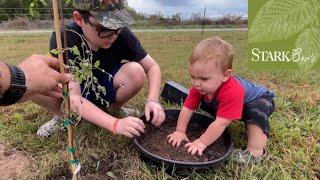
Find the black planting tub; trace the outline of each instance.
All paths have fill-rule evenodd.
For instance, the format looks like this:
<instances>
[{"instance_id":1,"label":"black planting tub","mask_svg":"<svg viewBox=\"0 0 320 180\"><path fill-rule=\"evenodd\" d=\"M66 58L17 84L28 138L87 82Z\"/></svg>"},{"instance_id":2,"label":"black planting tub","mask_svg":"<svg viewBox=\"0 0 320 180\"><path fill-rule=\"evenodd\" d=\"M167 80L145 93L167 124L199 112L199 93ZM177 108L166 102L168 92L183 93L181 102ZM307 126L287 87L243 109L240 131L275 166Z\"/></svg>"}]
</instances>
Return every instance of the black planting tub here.
<instances>
[{"instance_id":1,"label":"black planting tub","mask_svg":"<svg viewBox=\"0 0 320 180\"><path fill-rule=\"evenodd\" d=\"M221 157L217 159L211 160L204 162L188 162L178 161L161 157L152 153L147 150L141 145L139 141L139 137L134 138L134 143L137 149L140 153L141 159L150 163L163 166L163 165L171 167L184 168L208 168L216 166L220 164L225 161L229 157L232 152L233 148L233 144L231 136L227 128L223 133L222 137L224 138L224 142L227 152ZM206 115L195 112L191 118L190 123L197 123L205 128L207 128L213 120L212 117L206 116ZM165 123L169 120L176 119L177 121L180 111L181 110L175 109L169 109L165 110L166 117L166 121L163 123ZM145 117L144 115L140 117L145 123L150 123L145 121Z\"/></svg>"}]
</instances>

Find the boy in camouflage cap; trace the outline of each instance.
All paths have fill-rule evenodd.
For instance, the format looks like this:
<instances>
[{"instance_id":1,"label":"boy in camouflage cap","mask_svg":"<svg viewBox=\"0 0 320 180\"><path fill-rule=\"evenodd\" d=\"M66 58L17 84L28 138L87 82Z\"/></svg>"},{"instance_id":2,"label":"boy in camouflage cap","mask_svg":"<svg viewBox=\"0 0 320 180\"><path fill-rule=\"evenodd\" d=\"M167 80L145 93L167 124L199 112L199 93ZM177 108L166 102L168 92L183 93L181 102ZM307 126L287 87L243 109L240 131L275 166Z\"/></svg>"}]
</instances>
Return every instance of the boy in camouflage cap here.
<instances>
[{"instance_id":1,"label":"boy in camouflage cap","mask_svg":"<svg viewBox=\"0 0 320 180\"><path fill-rule=\"evenodd\" d=\"M133 24L134 21L130 15L124 8L124 2L121 0L112 0L114 1L108 0L73 0L73 4L76 9L83 10L90 12L99 23L105 27L109 29L117 29L128 26L128 25Z\"/></svg>"},{"instance_id":2,"label":"boy in camouflage cap","mask_svg":"<svg viewBox=\"0 0 320 180\"><path fill-rule=\"evenodd\" d=\"M67 25L67 41L68 47L77 46L82 53L82 41L78 34L83 35L92 51L93 55L93 65L98 59L100 62L100 68L113 76L110 81L106 74L99 71L93 71L93 75L98 79L99 84L105 87L107 91L106 95L100 95L112 105L107 109L112 115L117 114L115 117L101 110L102 106L101 102L96 100L95 93L91 91L88 96L81 97L81 92L84 88L84 83L82 84L75 82L70 83L70 89L71 109L87 120L113 132L115 134L120 134L128 137L139 136L144 130L144 125L142 121L137 118L130 116L135 112L137 116L137 110L121 107L138 92L143 87L146 75L148 80L149 87L149 91L145 106L145 115L155 126L160 126L165 118L164 112L159 100L161 80L161 73L159 65L156 62L143 48L137 38L126 26L133 23L133 20L129 14L124 8L125 2L121 0L74 0L73 2L76 9L73 13L73 22ZM42 105L49 104L49 108L55 115L53 119L40 127L37 133L39 136L46 137L59 130L56 125L60 114L60 101L41 95L33 101ZM56 44L55 33L51 35L50 49L56 49ZM149 119L152 111L153 118ZM124 59L128 63L122 63ZM49 99L51 103L46 103ZM69 59L75 59L73 56Z\"/></svg>"}]
</instances>

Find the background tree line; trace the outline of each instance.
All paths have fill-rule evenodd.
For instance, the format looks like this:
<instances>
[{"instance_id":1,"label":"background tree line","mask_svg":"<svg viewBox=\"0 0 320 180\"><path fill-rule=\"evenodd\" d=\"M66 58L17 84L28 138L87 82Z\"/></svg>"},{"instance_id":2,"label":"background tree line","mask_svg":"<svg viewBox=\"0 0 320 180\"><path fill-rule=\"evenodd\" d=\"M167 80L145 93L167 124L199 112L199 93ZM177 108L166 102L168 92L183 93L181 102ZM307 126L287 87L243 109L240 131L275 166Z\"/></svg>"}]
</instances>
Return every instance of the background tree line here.
<instances>
[{"instance_id":1,"label":"background tree line","mask_svg":"<svg viewBox=\"0 0 320 180\"><path fill-rule=\"evenodd\" d=\"M185 25L183 24L192 25L202 24L205 25L247 25L247 20L240 15L231 14L227 14L218 18L212 19L214 18L203 17L203 12L196 12L191 14L189 18L182 17L180 12L172 15L165 15L159 11L152 14L145 14L137 12L134 9L127 6L128 11L138 23L142 22L154 25ZM17 19L25 21L42 20L52 20L52 0L0 0L0 21L6 21L10 20L13 21ZM64 3L63 5L64 9L63 12L65 18L70 18L74 9L73 10L72 4L72 0L60 0ZM127 1L124 2L127 4Z\"/></svg>"},{"instance_id":2,"label":"background tree line","mask_svg":"<svg viewBox=\"0 0 320 180\"><path fill-rule=\"evenodd\" d=\"M20 17L27 18L30 20L37 20L52 19L52 1L50 0L0 0L0 21L14 20L16 18ZM64 13L68 15L72 13L72 2L71 4L69 0L61 0L64 4Z\"/></svg>"}]
</instances>

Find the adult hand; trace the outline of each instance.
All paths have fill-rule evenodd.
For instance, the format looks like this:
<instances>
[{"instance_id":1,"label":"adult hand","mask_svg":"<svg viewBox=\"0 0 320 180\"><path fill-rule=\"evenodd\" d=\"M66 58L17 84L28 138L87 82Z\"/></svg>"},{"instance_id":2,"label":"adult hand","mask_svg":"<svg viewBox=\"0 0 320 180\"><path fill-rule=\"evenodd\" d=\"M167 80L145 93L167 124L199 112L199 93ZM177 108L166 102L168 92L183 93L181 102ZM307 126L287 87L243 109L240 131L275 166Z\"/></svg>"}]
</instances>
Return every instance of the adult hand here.
<instances>
[{"instance_id":1,"label":"adult hand","mask_svg":"<svg viewBox=\"0 0 320 180\"><path fill-rule=\"evenodd\" d=\"M202 155L204 150L207 148L207 145L203 143L200 139L200 138L197 139L191 143L188 143L184 146L188 148L187 151L189 153L193 155L197 153L197 151L199 155Z\"/></svg>"},{"instance_id":2,"label":"adult hand","mask_svg":"<svg viewBox=\"0 0 320 180\"><path fill-rule=\"evenodd\" d=\"M142 120L139 119L131 116L130 116L128 117L127 117L117 120L118 121L116 126L115 129L115 134L120 134L128 137L131 138L135 136L139 136L146 131L144 131L145 126Z\"/></svg>"},{"instance_id":3,"label":"adult hand","mask_svg":"<svg viewBox=\"0 0 320 180\"><path fill-rule=\"evenodd\" d=\"M27 90L23 98L25 98L33 94L41 93L43 94L47 94L51 96L55 96L57 92L61 91L58 86L58 83L65 83L69 82L72 78L71 74L63 74L59 73L59 62L57 58L40 55L33 55L27 59L23 61L18 65L23 71L25 73Z\"/></svg>"},{"instance_id":4,"label":"adult hand","mask_svg":"<svg viewBox=\"0 0 320 180\"><path fill-rule=\"evenodd\" d=\"M156 126L159 126L164 122L165 118L165 114L163 109L161 105L158 101L148 100L145 107L145 113L146 121L150 121L151 116L151 112L153 116L151 122L151 123Z\"/></svg>"},{"instance_id":5,"label":"adult hand","mask_svg":"<svg viewBox=\"0 0 320 180\"><path fill-rule=\"evenodd\" d=\"M181 142L185 140L185 141L190 142L186 135L186 133L178 131L176 131L166 137L170 140L167 141L174 147L179 147L181 143Z\"/></svg>"}]
</instances>

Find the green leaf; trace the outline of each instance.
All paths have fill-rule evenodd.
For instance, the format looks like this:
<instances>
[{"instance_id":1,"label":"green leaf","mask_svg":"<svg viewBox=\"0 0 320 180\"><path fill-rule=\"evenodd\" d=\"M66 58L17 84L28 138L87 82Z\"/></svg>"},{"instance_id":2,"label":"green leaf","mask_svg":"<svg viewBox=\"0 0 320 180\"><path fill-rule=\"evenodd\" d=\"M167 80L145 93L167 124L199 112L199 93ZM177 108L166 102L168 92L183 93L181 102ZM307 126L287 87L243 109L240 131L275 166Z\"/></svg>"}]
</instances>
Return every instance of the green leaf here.
<instances>
[{"instance_id":1,"label":"green leaf","mask_svg":"<svg viewBox=\"0 0 320 180\"><path fill-rule=\"evenodd\" d=\"M113 179L117 179L117 178L113 172L109 171L108 173L107 171L107 175Z\"/></svg>"},{"instance_id":2,"label":"green leaf","mask_svg":"<svg viewBox=\"0 0 320 180\"><path fill-rule=\"evenodd\" d=\"M98 79L95 77L93 77L93 83L98 83Z\"/></svg>"},{"instance_id":3,"label":"green leaf","mask_svg":"<svg viewBox=\"0 0 320 180\"><path fill-rule=\"evenodd\" d=\"M80 54L80 52L77 46L73 46L71 49L73 55L79 56Z\"/></svg>"},{"instance_id":4,"label":"green leaf","mask_svg":"<svg viewBox=\"0 0 320 180\"><path fill-rule=\"evenodd\" d=\"M80 76L80 81L83 82L81 81L86 80L86 78L82 73Z\"/></svg>"},{"instance_id":5,"label":"green leaf","mask_svg":"<svg viewBox=\"0 0 320 180\"><path fill-rule=\"evenodd\" d=\"M100 85L97 86L98 91L105 95L106 95L106 88Z\"/></svg>"},{"instance_id":6,"label":"green leaf","mask_svg":"<svg viewBox=\"0 0 320 180\"><path fill-rule=\"evenodd\" d=\"M100 61L96 61L94 65L95 68L99 68L100 64Z\"/></svg>"},{"instance_id":7,"label":"green leaf","mask_svg":"<svg viewBox=\"0 0 320 180\"><path fill-rule=\"evenodd\" d=\"M48 5L45 0L41 0L39 1L43 4L42 5L46 7Z\"/></svg>"},{"instance_id":8,"label":"green leaf","mask_svg":"<svg viewBox=\"0 0 320 180\"><path fill-rule=\"evenodd\" d=\"M302 62L298 62L298 64L301 68L306 69L316 68L320 68L320 32L318 28L310 28L303 31L297 40L295 45L297 49L298 48L301 48L302 50L301 56L304 57L310 57L315 56L315 62L313 63Z\"/></svg>"},{"instance_id":9,"label":"green leaf","mask_svg":"<svg viewBox=\"0 0 320 180\"><path fill-rule=\"evenodd\" d=\"M30 2L29 9L29 14L32 16L30 17L34 17L34 8L35 4L33 1L31 4Z\"/></svg>"},{"instance_id":10,"label":"green leaf","mask_svg":"<svg viewBox=\"0 0 320 180\"><path fill-rule=\"evenodd\" d=\"M52 54L57 55L58 54L58 50L57 49L53 49L49 52Z\"/></svg>"},{"instance_id":11,"label":"green leaf","mask_svg":"<svg viewBox=\"0 0 320 180\"><path fill-rule=\"evenodd\" d=\"M318 8L314 6L313 0L269 0L259 11L254 19L249 31L249 42L267 42L269 41L286 39L295 34L300 32L308 25L313 21L316 16Z\"/></svg>"},{"instance_id":12,"label":"green leaf","mask_svg":"<svg viewBox=\"0 0 320 180\"><path fill-rule=\"evenodd\" d=\"M66 0L66 4L70 5L71 3L72 5L72 0Z\"/></svg>"}]
</instances>

